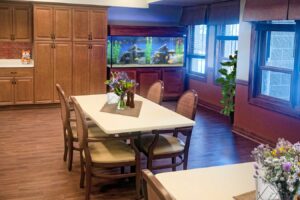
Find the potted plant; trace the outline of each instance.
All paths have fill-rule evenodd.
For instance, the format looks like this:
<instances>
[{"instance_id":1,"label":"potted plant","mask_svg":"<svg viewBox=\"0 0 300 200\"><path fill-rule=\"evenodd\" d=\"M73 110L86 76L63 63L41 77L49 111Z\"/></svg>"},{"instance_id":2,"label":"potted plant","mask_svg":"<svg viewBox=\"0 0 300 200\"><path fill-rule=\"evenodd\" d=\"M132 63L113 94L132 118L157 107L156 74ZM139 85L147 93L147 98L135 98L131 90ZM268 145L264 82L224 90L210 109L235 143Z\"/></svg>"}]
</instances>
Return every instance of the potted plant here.
<instances>
[{"instance_id":1,"label":"potted plant","mask_svg":"<svg viewBox=\"0 0 300 200\"><path fill-rule=\"evenodd\" d=\"M118 111L119 110L124 110L126 106L126 104L124 98L128 91L137 86L137 82L136 84L135 80L130 80L126 72L113 72L111 73L111 77L109 80L105 81L105 84L109 86L112 92L114 92L119 98L117 106Z\"/></svg>"},{"instance_id":2,"label":"potted plant","mask_svg":"<svg viewBox=\"0 0 300 200\"><path fill-rule=\"evenodd\" d=\"M220 112L226 116L229 116L231 120L231 123L233 123L234 119L235 96L236 84L236 79L237 59L238 53L239 52L235 51L234 55L230 55L228 61L224 62L221 63L222 67L217 71L222 75L217 79L216 78L216 82L221 85L222 89L222 98L220 102L223 107L222 111Z\"/></svg>"}]
</instances>

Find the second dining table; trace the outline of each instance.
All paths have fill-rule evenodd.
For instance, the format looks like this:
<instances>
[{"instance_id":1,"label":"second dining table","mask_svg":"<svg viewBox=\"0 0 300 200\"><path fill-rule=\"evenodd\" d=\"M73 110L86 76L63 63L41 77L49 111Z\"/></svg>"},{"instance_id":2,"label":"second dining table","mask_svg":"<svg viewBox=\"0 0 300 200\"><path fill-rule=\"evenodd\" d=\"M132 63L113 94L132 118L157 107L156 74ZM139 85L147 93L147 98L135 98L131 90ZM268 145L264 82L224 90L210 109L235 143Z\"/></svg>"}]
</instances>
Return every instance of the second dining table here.
<instances>
[{"instance_id":1,"label":"second dining table","mask_svg":"<svg viewBox=\"0 0 300 200\"><path fill-rule=\"evenodd\" d=\"M100 94L98 95L91 95L75 96L77 101L87 116L100 128L107 134L112 135L116 135L124 133L145 132L156 130L165 130L178 128L185 127L191 127L195 125L195 121L189 119L169 109L155 103L147 99L135 94L135 101L142 101L142 106L138 117L126 116L123 115L104 112L100 111L107 102L107 94Z\"/></svg>"}]
</instances>

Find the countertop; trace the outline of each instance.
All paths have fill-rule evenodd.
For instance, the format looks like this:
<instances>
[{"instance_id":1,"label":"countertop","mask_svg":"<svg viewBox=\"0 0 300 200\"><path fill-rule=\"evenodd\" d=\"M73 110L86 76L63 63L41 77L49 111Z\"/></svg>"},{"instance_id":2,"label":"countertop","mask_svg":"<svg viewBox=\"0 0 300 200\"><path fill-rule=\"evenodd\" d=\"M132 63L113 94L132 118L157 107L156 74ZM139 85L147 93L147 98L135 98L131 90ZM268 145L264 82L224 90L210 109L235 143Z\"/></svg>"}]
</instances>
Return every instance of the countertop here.
<instances>
[{"instance_id":1,"label":"countertop","mask_svg":"<svg viewBox=\"0 0 300 200\"><path fill-rule=\"evenodd\" d=\"M22 64L21 59L0 59L0 68L23 68L34 67L34 62L32 59L30 64Z\"/></svg>"}]
</instances>

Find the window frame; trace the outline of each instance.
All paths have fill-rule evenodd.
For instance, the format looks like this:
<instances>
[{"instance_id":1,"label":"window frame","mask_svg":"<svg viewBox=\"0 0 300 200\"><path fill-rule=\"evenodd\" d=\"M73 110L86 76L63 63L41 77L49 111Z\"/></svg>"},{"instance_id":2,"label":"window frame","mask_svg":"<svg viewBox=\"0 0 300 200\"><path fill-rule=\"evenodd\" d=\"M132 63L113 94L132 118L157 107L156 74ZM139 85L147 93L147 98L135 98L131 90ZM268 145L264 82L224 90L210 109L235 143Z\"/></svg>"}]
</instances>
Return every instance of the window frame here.
<instances>
[{"instance_id":1,"label":"window frame","mask_svg":"<svg viewBox=\"0 0 300 200\"><path fill-rule=\"evenodd\" d=\"M239 37L240 36L227 36L223 34L218 34L221 33L226 30L225 29L226 25L237 25L235 24L218 24L220 25L215 25L215 29L214 56L214 77L213 77L215 86L216 85L219 86L221 86L216 82L217 78L221 77L218 71L221 67L221 60L225 58L224 55L224 48L220 48L220 46L224 46L226 40L227 41L237 41L238 43Z\"/></svg>"},{"instance_id":2,"label":"window frame","mask_svg":"<svg viewBox=\"0 0 300 200\"><path fill-rule=\"evenodd\" d=\"M248 98L248 102L253 105L260 107L286 115L297 118L300 118L300 42L300 21L296 21L296 25L286 24L253 23L252 26L251 40L250 61L249 81ZM295 56L293 69L288 69L280 68L269 66L261 66L261 63L264 63L266 59L265 50L260 47L266 48L265 35L267 31L286 31L291 32L295 31L294 52ZM286 74L291 74L290 97L289 101L261 94L262 74L262 70L285 73Z\"/></svg>"},{"instance_id":3,"label":"window frame","mask_svg":"<svg viewBox=\"0 0 300 200\"><path fill-rule=\"evenodd\" d=\"M205 55L201 55L192 53L193 49L190 45L194 43L194 27L198 25L190 25L188 26L188 30L186 54L186 61L185 61L187 68L186 66L186 70L188 77L192 79L204 81L204 82L207 81L208 62L208 58L207 53L208 55L209 36L210 31L209 30L209 25L205 24L198 24L206 26L206 42ZM191 60L192 58L205 59L205 72L204 74L195 72L191 70ZM191 30L192 28L192 32Z\"/></svg>"}]
</instances>

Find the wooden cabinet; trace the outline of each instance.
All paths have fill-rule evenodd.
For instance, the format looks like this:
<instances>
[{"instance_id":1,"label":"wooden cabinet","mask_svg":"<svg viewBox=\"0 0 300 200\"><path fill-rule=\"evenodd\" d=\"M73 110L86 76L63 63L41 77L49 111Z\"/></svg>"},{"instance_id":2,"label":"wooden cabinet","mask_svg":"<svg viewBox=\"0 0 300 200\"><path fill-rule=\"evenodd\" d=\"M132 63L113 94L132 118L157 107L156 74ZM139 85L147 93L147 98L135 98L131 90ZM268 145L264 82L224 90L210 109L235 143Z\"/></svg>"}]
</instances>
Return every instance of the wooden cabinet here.
<instances>
[{"instance_id":1,"label":"wooden cabinet","mask_svg":"<svg viewBox=\"0 0 300 200\"><path fill-rule=\"evenodd\" d=\"M53 57L54 77L54 84L56 85L57 83L61 85L61 86L65 92L66 95L69 96L72 94L72 43L70 42L56 42L53 51ZM59 99L56 89L56 87L54 87L54 101L58 103Z\"/></svg>"},{"instance_id":2,"label":"wooden cabinet","mask_svg":"<svg viewBox=\"0 0 300 200\"><path fill-rule=\"evenodd\" d=\"M184 76L185 78L184 68L174 67L162 67L160 68L110 68L110 72L126 72L129 78L137 81L139 84L136 91L139 94L145 97L150 87L155 81L160 80L164 81L164 100L171 100L178 99L182 94L184 90Z\"/></svg>"},{"instance_id":3,"label":"wooden cabinet","mask_svg":"<svg viewBox=\"0 0 300 200\"><path fill-rule=\"evenodd\" d=\"M0 40L3 41L9 41L12 39L11 37L13 29L12 24L12 10L11 6L7 5L3 4L5 5L0 5L0 28L1 26L0 35Z\"/></svg>"},{"instance_id":4,"label":"wooden cabinet","mask_svg":"<svg viewBox=\"0 0 300 200\"><path fill-rule=\"evenodd\" d=\"M0 77L0 86L1 90L0 97L0 105L10 105L14 104L14 100L13 79L12 77Z\"/></svg>"},{"instance_id":5,"label":"wooden cabinet","mask_svg":"<svg viewBox=\"0 0 300 200\"><path fill-rule=\"evenodd\" d=\"M53 92L54 78L53 61L52 57L53 55L52 44L47 42L36 42L34 47L35 51L35 102L38 103L51 103L53 100Z\"/></svg>"},{"instance_id":6,"label":"wooden cabinet","mask_svg":"<svg viewBox=\"0 0 300 200\"><path fill-rule=\"evenodd\" d=\"M52 41L50 40L63 41L71 41L72 37L72 10L70 7L64 6L39 5L38 5L34 5L34 39L37 40Z\"/></svg>"},{"instance_id":7,"label":"wooden cabinet","mask_svg":"<svg viewBox=\"0 0 300 200\"><path fill-rule=\"evenodd\" d=\"M94 94L105 93L106 91L106 86L104 83L106 79L107 75L106 67L106 45L101 43L95 43L90 45L90 84L89 82L90 87L90 94Z\"/></svg>"},{"instance_id":8,"label":"wooden cabinet","mask_svg":"<svg viewBox=\"0 0 300 200\"><path fill-rule=\"evenodd\" d=\"M162 79L165 84L164 89L164 93L165 99L175 99L179 97L180 97L184 90L184 69L182 68L164 68L162 72Z\"/></svg>"},{"instance_id":9,"label":"wooden cabinet","mask_svg":"<svg viewBox=\"0 0 300 200\"><path fill-rule=\"evenodd\" d=\"M35 103L50 103L59 101L56 92L55 84L59 83L65 91L67 95L71 95L72 91L72 42L59 42L55 43L41 42L35 42L35 59L36 57L35 66Z\"/></svg>"},{"instance_id":10,"label":"wooden cabinet","mask_svg":"<svg viewBox=\"0 0 300 200\"><path fill-rule=\"evenodd\" d=\"M33 77L16 77L15 79L15 83L14 94L15 104L32 104L33 102Z\"/></svg>"},{"instance_id":11,"label":"wooden cabinet","mask_svg":"<svg viewBox=\"0 0 300 200\"><path fill-rule=\"evenodd\" d=\"M89 51L90 51L88 43L76 43L74 44L73 45L73 94L76 95L82 95L89 94L89 75L90 77L89 68L89 62L90 64L89 55Z\"/></svg>"},{"instance_id":12,"label":"wooden cabinet","mask_svg":"<svg viewBox=\"0 0 300 200\"><path fill-rule=\"evenodd\" d=\"M1 90L0 97L0 105L26 104L31 104L34 102L33 99L33 72L32 68L25 69L23 68L2 68L4 69L0 69L0 86Z\"/></svg>"},{"instance_id":13,"label":"wooden cabinet","mask_svg":"<svg viewBox=\"0 0 300 200\"><path fill-rule=\"evenodd\" d=\"M77 23L73 23L73 40L76 41L89 41L98 42L106 40L107 34L107 14L106 10L102 9L84 8L74 8L73 11L73 20Z\"/></svg>"},{"instance_id":14,"label":"wooden cabinet","mask_svg":"<svg viewBox=\"0 0 300 200\"><path fill-rule=\"evenodd\" d=\"M161 80L161 70L159 69L142 69L138 70L138 77L139 89L138 87L139 93L140 95L145 97L146 96L151 85L158 80Z\"/></svg>"},{"instance_id":15,"label":"wooden cabinet","mask_svg":"<svg viewBox=\"0 0 300 200\"><path fill-rule=\"evenodd\" d=\"M76 95L93 94L106 93L106 87L104 83L106 79L106 73L107 75L106 68L102 67L106 65L106 49L105 44L101 43L75 43L73 47L73 94Z\"/></svg>"},{"instance_id":16,"label":"wooden cabinet","mask_svg":"<svg viewBox=\"0 0 300 200\"><path fill-rule=\"evenodd\" d=\"M54 39L57 41L63 41L61 40L67 41L71 41L72 39L72 9L69 7L54 7L53 11L54 23L53 31L54 35Z\"/></svg>"},{"instance_id":17,"label":"wooden cabinet","mask_svg":"<svg viewBox=\"0 0 300 200\"><path fill-rule=\"evenodd\" d=\"M15 41L26 42L30 42L32 39L32 11L31 6L14 6L13 11L13 38L11 38Z\"/></svg>"},{"instance_id":18,"label":"wooden cabinet","mask_svg":"<svg viewBox=\"0 0 300 200\"><path fill-rule=\"evenodd\" d=\"M11 4L0 4L0 41L7 41L26 42L30 42L32 37L32 10L30 6L31 5L23 4L17 4L19 5Z\"/></svg>"}]
</instances>

